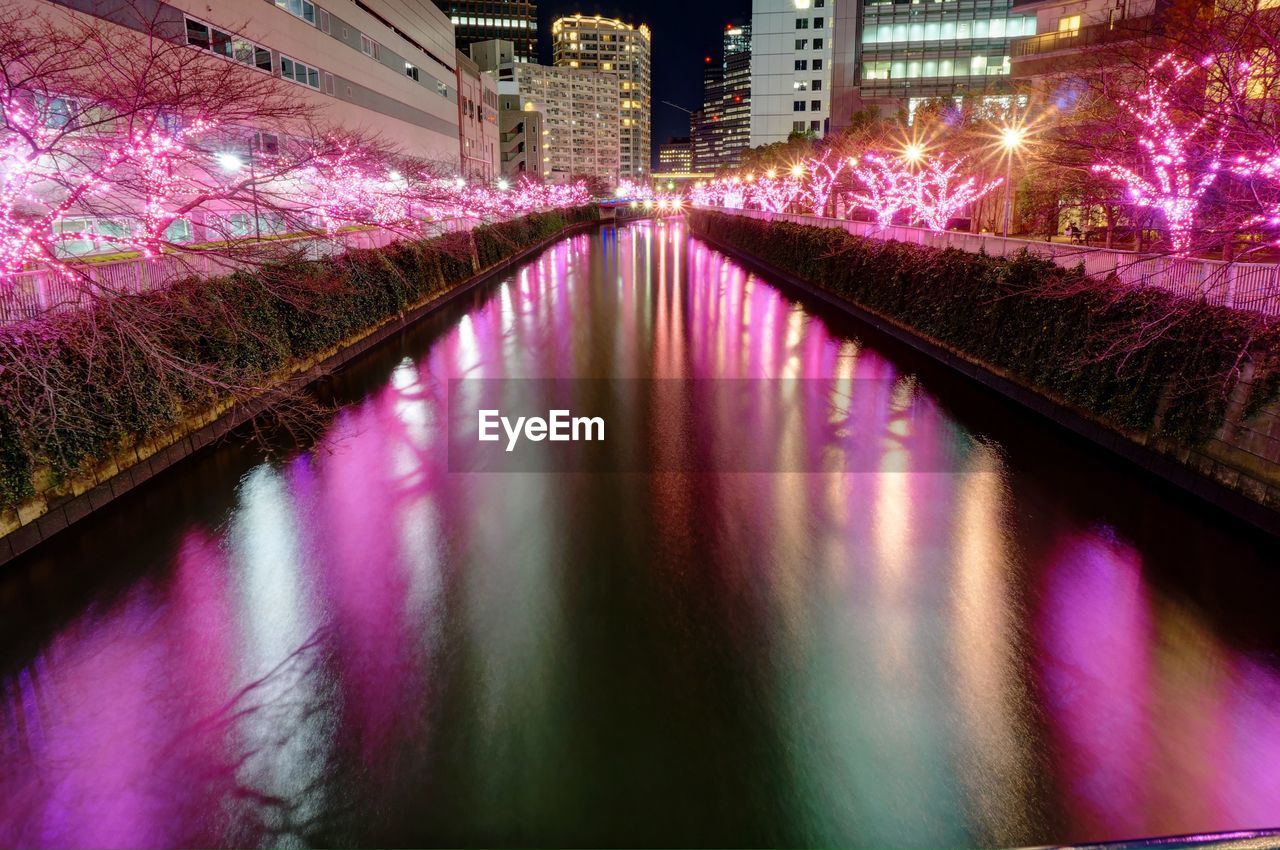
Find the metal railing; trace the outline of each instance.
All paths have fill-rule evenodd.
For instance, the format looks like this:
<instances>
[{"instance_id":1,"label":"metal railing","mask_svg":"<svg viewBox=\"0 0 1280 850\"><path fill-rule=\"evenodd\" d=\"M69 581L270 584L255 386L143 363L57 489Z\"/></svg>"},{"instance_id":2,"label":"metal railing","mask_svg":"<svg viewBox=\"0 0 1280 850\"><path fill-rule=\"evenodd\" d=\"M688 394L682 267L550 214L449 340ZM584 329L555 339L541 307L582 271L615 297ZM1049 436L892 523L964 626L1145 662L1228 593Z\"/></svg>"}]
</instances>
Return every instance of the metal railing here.
<instances>
[{"instance_id":1,"label":"metal railing","mask_svg":"<svg viewBox=\"0 0 1280 850\"><path fill-rule=\"evenodd\" d=\"M0 324L14 323L50 313L74 311L98 297L151 291L163 288L178 280L192 277L206 278L229 274L275 256L294 253L311 260L339 254L352 249L382 247L411 235L404 232L384 228L370 227L338 232L330 236L305 235L262 241L259 256L238 255L212 250L205 252L195 251L109 261L68 264L66 268L48 268L20 273L0 282ZM467 231L482 223L479 219L458 218L429 223L413 234L413 238L428 238L450 232Z\"/></svg>"},{"instance_id":2,"label":"metal railing","mask_svg":"<svg viewBox=\"0 0 1280 850\"><path fill-rule=\"evenodd\" d=\"M1061 50L1078 49L1123 41L1152 33L1156 25L1155 16L1149 15L1140 17L1084 26L1074 30L1048 32L1033 36L1010 40L1010 57L1014 59L1043 55Z\"/></svg>"},{"instance_id":3,"label":"metal railing","mask_svg":"<svg viewBox=\"0 0 1280 850\"><path fill-rule=\"evenodd\" d=\"M1125 285L1159 288L1187 298L1213 305L1260 313L1269 316L1280 316L1280 265L1182 258L1068 244L1002 237L994 234L978 234L956 231L938 231L899 225L880 227L875 223L753 210L713 208L718 211L766 221L783 221L812 226L843 229L853 235L871 239L899 241L939 248L951 248L996 256L1011 256L1026 252L1068 268L1082 266L1087 275L1101 278L1113 275Z\"/></svg>"}]
</instances>

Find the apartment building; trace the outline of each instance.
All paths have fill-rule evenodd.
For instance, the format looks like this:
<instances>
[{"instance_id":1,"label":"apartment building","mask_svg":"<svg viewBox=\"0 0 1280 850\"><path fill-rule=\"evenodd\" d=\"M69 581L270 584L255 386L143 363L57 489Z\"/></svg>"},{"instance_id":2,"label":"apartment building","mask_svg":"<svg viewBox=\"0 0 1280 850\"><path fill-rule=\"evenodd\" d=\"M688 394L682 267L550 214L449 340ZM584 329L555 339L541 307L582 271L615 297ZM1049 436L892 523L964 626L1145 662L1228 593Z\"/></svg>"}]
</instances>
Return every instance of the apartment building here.
<instances>
[{"instance_id":1,"label":"apartment building","mask_svg":"<svg viewBox=\"0 0 1280 850\"><path fill-rule=\"evenodd\" d=\"M635 26L616 19L593 16L574 15L557 19L552 24L553 63L558 67L606 72L618 77L621 166L621 176L637 180L647 179L651 165L651 33L646 25Z\"/></svg>"},{"instance_id":2,"label":"apartment building","mask_svg":"<svg viewBox=\"0 0 1280 850\"><path fill-rule=\"evenodd\" d=\"M457 94L460 152L460 172L465 176L487 181L494 180L500 174L498 157L499 143L499 100L496 80L489 74L482 71L477 63L461 51L457 51Z\"/></svg>"},{"instance_id":3,"label":"apartment building","mask_svg":"<svg viewBox=\"0 0 1280 850\"><path fill-rule=\"evenodd\" d=\"M578 68L515 63L513 67L513 80L516 93L524 99L524 108L541 113L544 132L543 152L547 179L557 182L566 182L579 177L596 177L613 182L619 180L621 169L620 120L620 83L616 73Z\"/></svg>"},{"instance_id":4,"label":"apartment building","mask_svg":"<svg viewBox=\"0 0 1280 850\"><path fill-rule=\"evenodd\" d=\"M820 137L827 132L830 113L831 60L833 52L833 15L838 4L856 5L866 0L752 0L750 72L750 147L785 141L792 132L810 133Z\"/></svg>"},{"instance_id":5,"label":"apartment building","mask_svg":"<svg viewBox=\"0 0 1280 850\"><path fill-rule=\"evenodd\" d=\"M499 94L500 164L501 173L510 180L525 177L539 181L544 180L551 159L544 149L544 141L550 134L544 127L542 113L537 111L536 104L519 95Z\"/></svg>"},{"instance_id":6,"label":"apartment building","mask_svg":"<svg viewBox=\"0 0 1280 850\"><path fill-rule=\"evenodd\" d=\"M457 47L465 52L475 43L500 39L512 43L515 62L537 62L537 4L528 0L435 0L436 5L449 16L455 30Z\"/></svg>"}]
</instances>

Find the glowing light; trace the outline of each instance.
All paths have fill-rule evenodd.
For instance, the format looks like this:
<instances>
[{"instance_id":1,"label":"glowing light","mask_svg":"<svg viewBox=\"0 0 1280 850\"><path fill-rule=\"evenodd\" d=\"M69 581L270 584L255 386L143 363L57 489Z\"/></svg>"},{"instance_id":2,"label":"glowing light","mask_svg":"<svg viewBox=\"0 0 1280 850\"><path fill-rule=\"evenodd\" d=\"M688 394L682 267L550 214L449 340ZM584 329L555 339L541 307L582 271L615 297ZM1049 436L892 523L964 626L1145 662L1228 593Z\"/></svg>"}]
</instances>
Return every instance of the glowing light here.
<instances>
[{"instance_id":1,"label":"glowing light","mask_svg":"<svg viewBox=\"0 0 1280 850\"><path fill-rule=\"evenodd\" d=\"M234 153L226 152L216 154L216 159L219 166L222 170L232 174L238 172L243 168L244 163L240 156Z\"/></svg>"},{"instance_id":2,"label":"glowing light","mask_svg":"<svg viewBox=\"0 0 1280 850\"><path fill-rule=\"evenodd\" d=\"M1190 252L1200 201L1222 171L1221 155L1227 138L1228 112L1235 99L1228 97L1204 98L1202 83L1193 78L1198 66L1168 53L1152 66L1140 91L1118 103L1138 125L1136 152L1124 161L1109 158L1092 166L1092 170L1125 184L1130 198L1136 206L1156 209L1162 214L1168 227L1173 254L1184 255ZM1207 107L1195 120L1180 117L1173 104L1175 93L1185 82L1200 92L1197 99ZM1248 86L1247 73L1233 85Z\"/></svg>"},{"instance_id":3,"label":"glowing light","mask_svg":"<svg viewBox=\"0 0 1280 850\"><path fill-rule=\"evenodd\" d=\"M910 164L914 164L920 162L925 156L925 149L923 145L919 143L913 142L907 144L903 150L903 159Z\"/></svg>"},{"instance_id":4,"label":"glowing light","mask_svg":"<svg viewBox=\"0 0 1280 850\"><path fill-rule=\"evenodd\" d=\"M1007 126L1002 128L999 139L1001 147L1010 152L1018 150L1023 144L1027 136L1027 130L1022 127Z\"/></svg>"}]
</instances>

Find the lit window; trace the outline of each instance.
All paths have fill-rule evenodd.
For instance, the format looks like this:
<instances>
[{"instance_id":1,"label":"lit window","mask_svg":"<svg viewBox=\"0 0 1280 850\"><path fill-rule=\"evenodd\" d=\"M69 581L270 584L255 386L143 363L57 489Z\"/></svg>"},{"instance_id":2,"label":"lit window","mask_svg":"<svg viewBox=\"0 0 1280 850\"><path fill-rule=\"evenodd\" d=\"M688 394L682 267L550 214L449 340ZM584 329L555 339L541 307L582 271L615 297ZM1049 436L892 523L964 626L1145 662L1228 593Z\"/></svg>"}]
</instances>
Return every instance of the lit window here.
<instances>
[{"instance_id":1,"label":"lit window","mask_svg":"<svg viewBox=\"0 0 1280 850\"><path fill-rule=\"evenodd\" d=\"M1058 31L1064 33L1069 32L1073 33L1079 31L1081 24L1081 15L1064 16L1059 18L1058 23Z\"/></svg>"}]
</instances>

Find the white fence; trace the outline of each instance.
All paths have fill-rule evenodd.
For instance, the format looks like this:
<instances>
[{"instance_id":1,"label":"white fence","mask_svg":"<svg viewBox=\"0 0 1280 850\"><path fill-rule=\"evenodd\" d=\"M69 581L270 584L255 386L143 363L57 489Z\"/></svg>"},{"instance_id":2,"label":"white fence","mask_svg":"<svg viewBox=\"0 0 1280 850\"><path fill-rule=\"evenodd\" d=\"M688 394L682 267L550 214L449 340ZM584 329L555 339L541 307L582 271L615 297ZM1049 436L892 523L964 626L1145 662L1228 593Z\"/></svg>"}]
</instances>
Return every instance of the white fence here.
<instances>
[{"instance_id":1,"label":"white fence","mask_svg":"<svg viewBox=\"0 0 1280 850\"><path fill-rule=\"evenodd\" d=\"M0 281L0 325L15 322L52 312L74 310L98 296L143 292L163 288L177 280L190 277L213 277L249 267L253 262L298 251L308 260L339 254L351 249L383 247L410 234L378 227L338 232L331 237L304 236L264 241L258 245L259 255L255 258L229 256L226 252L192 252L105 262L69 264L67 269L47 269L25 272ZM473 218L457 218L427 224L413 237L423 238L472 229L484 222Z\"/></svg>"},{"instance_id":2,"label":"white fence","mask_svg":"<svg viewBox=\"0 0 1280 850\"><path fill-rule=\"evenodd\" d=\"M718 211L768 221L786 221L805 225L844 229L851 234L867 238L907 242L939 248L951 247L974 253L983 252L993 256L1009 256L1025 251L1071 269L1082 264L1087 274L1098 278L1115 274L1120 281L1131 286L1153 286L1213 305L1257 312L1271 316L1280 316L1280 265L1177 258L1133 252L954 231L939 231L896 225L881 228L873 222L850 221L799 214L775 213L753 210L713 208Z\"/></svg>"}]
</instances>

